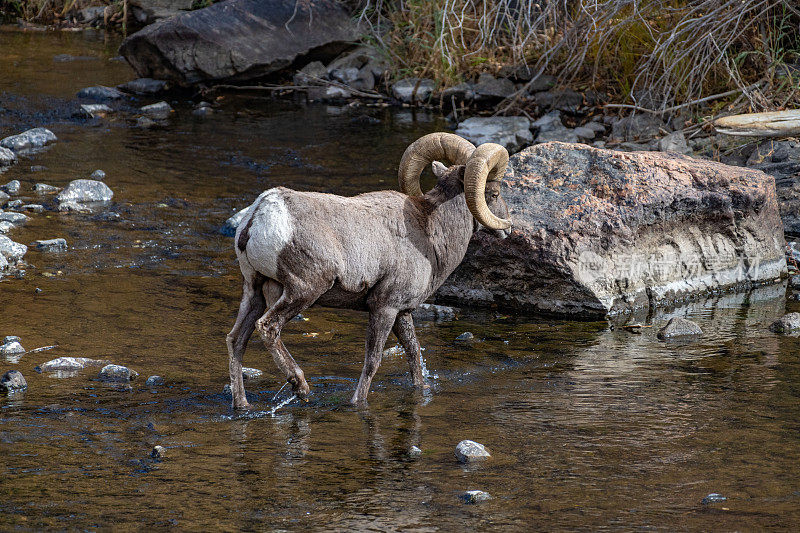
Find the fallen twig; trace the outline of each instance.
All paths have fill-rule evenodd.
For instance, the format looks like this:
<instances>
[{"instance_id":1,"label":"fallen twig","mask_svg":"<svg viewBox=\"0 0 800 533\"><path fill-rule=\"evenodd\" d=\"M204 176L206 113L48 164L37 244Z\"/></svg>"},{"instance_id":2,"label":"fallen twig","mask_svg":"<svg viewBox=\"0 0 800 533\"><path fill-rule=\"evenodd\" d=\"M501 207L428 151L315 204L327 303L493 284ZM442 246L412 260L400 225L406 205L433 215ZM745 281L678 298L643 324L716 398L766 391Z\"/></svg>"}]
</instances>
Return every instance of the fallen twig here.
<instances>
[{"instance_id":1,"label":"fallen twig","mask_svg":"<svg viewBox=\"0 0 800 533\"><path fill-rule=\"evenodd\" d=\"M47 351L58 347L58 345L49 345L51 346L46 346L37 348L26 352L25 353L24 355L41 352Z\"/></svg>"}]
</instances>

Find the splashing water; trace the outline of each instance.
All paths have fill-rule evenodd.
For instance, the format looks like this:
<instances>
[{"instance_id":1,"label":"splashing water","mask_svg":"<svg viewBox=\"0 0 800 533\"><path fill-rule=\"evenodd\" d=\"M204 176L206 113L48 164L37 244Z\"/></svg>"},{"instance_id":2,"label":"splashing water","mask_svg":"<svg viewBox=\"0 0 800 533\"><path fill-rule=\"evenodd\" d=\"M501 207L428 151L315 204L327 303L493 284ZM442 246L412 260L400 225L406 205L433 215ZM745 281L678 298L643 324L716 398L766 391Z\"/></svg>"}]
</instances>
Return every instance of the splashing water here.
<instances>
[{"instance_id":1,"label":"splashing water","mask_svg":"<svg viewBox=\"0 0 800 533\"><path fill-rule=\"evenodd\" d=\"M277 405L270 410L269 414L274 417L276 412L277 411L283 407L284 407L290 403L294 400L297 399L297 395L293 395L282 401Z\"/></svg>"}]
</instances>

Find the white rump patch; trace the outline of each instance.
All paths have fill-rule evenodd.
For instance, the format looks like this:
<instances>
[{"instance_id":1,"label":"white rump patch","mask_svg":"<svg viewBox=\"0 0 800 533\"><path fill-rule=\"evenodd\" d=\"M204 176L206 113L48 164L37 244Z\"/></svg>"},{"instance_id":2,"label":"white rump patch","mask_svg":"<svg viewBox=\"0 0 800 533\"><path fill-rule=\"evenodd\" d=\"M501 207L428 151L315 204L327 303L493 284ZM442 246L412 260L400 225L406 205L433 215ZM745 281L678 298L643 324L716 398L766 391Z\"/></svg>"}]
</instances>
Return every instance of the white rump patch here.
<instances>
[{"instance_id":1,"label":"white rump patch","mask_svg":"<svg viewBox=\"0 0 800 533\"><path fill-rule=\"evenodd\" d=\"M250 237L246 247L246 255L249 263L255 270L268 277L275 278L277 274L277 264L278 256L290 241L294 230L292 217L288 211L281 192L277 189L270 189L260 195L254 203L253 219L249 233Z\"/></svg>"}]
</instances>

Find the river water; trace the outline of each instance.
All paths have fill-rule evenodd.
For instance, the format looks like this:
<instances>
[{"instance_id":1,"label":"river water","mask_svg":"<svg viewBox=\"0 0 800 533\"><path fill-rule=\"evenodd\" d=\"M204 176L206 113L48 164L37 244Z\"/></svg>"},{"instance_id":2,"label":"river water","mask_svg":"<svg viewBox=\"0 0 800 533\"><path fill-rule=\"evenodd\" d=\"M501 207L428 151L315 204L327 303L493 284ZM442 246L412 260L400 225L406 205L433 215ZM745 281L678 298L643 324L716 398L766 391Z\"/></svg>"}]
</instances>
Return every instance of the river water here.
<instances>
[{"instance_id":1,"label":"river water","mask_svg":"<svg viewBox=\"0 0 800 533\"><path fill-rule=\"evenodd\" d=\"M43 213L9 235L19 243L64 236L70 251L59 254L28 252L26 276L0 281L0 335L18 335L27 349L58 344L54 350L26 355L17 363L1 360L2 370L19 369L29 381L26 394L0 399L0 528L7 530L59 530L134 529L310 531L617 530L714 530L793 529L800 518L800 340L767 331L772 320L799 307L780 284L635 319L654 325L635 335L605 322L570 322L464 309L457 321L418 321L418 333L433 386L429 395L413 393L402 356L387 355L373 384L367 410L346 406L361 369L366 316L357 312L311 308L284 329L284 340L307 375L313 393L309 403L293 402L271 415L282 380L257 338L252 341L244 364L264 370L263 377L246 383L256 410L243 416L232 412L222 388L228 382L225 337L235 318L241 284L230 238L217 233L225 219L272 185L347 194L396 186L396 166L405 147L420 135L446 127L441 118L411 111L357 110L229 95L214 101L215 113L203 120L192 115L190 101L173 101L175 111L165 127L139 130L125 111L155 100L126 101L117 115L92 121L71 117L78 105L73 95L84 86L121 83L134 77L126 64L114 59L118 42L99 33L27 33L0 29L0 138L37 125L50 127L60 140L3 173L0 182L18 178L27 197L36 181L61 186L101 168L116 197L104 216ZM35 367L59 355L107 359L140 372L130 388L100 383L93 368L63 379L36 373ZM700 341L664 344L654 333L672 315L689 316L706 330ZM477 466L459 466L452 451L460 439L473 439L489 447L493 458ZM475 505L464 504L458 496L470 488L488 491L494 499ZM147 388L143 381L153 373L165 377L165 386ZM720 493L728 500L707 505L700 502L708 493ZM167 448L163 461L149 457L154 444ZM475 334L472 344L453 341L464 330ZM59 53L86 57L72 61L53 61ZM412 444L422 449L421 458L408 456ZM381 121L365 123L363 113Z\"/></svg>"}]
</instances>

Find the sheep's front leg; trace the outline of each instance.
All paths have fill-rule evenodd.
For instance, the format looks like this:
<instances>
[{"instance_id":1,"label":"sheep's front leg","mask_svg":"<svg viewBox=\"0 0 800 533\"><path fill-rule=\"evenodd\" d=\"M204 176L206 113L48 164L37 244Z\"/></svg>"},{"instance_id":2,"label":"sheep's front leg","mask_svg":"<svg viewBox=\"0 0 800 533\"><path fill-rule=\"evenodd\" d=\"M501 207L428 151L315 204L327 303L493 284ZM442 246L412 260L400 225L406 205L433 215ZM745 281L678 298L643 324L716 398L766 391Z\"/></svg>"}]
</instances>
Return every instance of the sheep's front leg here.
<instances>
[{"instance_id":1,"label":"sheep's front leg","mask_svg":"<svg viewBox=\"0 0 800 533\"><path fill-rule=\"evenodd\" d=\"M393 327L393 331L397 337L406 353L408 361L413 385L418 388L427 388L429 387L425 382L422 371L421 354L420 346L415 334L415 330L411 311L403 311L398 314Z\"/></svg>"},{"instance_id":2,"label":"sheep's front leg","mask_svg":"<svg viewBox=\"0 0 800 533\"><path fill-rule=\"evenodd\" d=\"M264 312L266 304L262 295L259 280L245 281L243 285L243 293L236 321L232 329L226 338L229 355L229 368L232 398L232 405L234 409L246 409L250 407L246 399L242 373L242 365L243 355L248 342L255 328L256 321Z\"/></svg>"},{"instance_id":3,"label":"sheep's front leg","mask_svg":"<svg viewBox=\"0 0 800 533\"><path fill-rule=\"evenodd\" d=\"M357 405L365 403L373 377L377 371L381 361L383 348L397 316L397 311L389 308L372 309L369 319L369 325L366 337L366 354L361 376L351 401L352 404Z\"/></svg>"}]
</instances>

